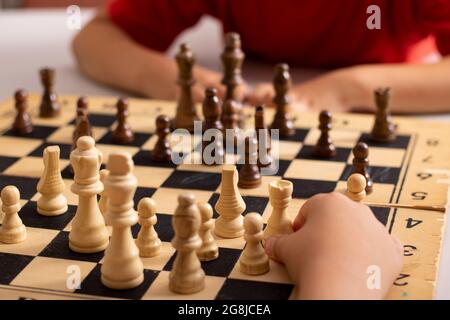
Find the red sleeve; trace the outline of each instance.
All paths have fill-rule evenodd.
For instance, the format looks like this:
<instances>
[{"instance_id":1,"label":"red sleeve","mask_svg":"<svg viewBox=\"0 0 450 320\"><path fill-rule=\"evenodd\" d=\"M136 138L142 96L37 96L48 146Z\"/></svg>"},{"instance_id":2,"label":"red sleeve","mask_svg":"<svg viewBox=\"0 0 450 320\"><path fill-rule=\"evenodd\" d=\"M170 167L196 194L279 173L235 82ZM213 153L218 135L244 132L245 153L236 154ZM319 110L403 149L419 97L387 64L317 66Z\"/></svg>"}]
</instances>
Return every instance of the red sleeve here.
<instances>
[{"instance_id":1,"label":"red sleeve","mask_svg":"<svg viewBox=\"0 0 450 320\"><path fill-rule=\"evenodd\" d=\"M450 54L450 0L416 0L417 4L416 8L418 8L417 12L420 23L425 30L435 36L437 46L441 54L445 56Z\"/></svg>"},{"instance_id":2,"label":"red sleeve","mask_svg":"<svg viewBox=\"0 0 450 320\"><path fill-rule=\"evenodd\" d=\"M209 13L209 9L207 4L208 0L109 0L107 7L107 11L111 20L136 41L145 46L160 51L166 51L177 35L184 30L196 24L203 15Z\"/></svg>"}]
</instances>

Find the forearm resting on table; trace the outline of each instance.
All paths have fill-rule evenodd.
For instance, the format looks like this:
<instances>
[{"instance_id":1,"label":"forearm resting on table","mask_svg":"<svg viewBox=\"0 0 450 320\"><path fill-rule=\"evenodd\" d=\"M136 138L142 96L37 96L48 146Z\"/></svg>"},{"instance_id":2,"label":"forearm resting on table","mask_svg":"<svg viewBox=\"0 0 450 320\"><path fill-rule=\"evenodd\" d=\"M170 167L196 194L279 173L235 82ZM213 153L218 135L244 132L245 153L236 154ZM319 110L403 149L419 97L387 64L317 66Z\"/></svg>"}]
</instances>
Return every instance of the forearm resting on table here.
<instances>
[{"instance_id":1,"label":"forearm resting on table","mask_svg":"<svg viewBox=\"0 0 450 320\"><path fill-rule=\"evenodd\" d=\"M176 87L175 83L177 68L174 60L158 52L142 47L131 39L110 21L110 19L101 13L83 28L73 41L73 50L81 71L88 76L102 83L146 96L156 96L162 99L174 99ZM173 82L172 86L162 85Z\"/></svg>"},{"instance_id":2,"label":"forearm resting on table","mask_svg":"<svg viewBox=\"0 0 450 320\"><path fill-rule=\"evenodd\" d=\"M363 90L363 101L364 105L374 108L373 95L372 90L379 86L392 88L391 110L395 113L427 113L450 112L450 57L446 57L441 62L433 64L402 64L380 65L365 65L349 68L348 72L352 73Z\"/></svg>"}]
</instances>

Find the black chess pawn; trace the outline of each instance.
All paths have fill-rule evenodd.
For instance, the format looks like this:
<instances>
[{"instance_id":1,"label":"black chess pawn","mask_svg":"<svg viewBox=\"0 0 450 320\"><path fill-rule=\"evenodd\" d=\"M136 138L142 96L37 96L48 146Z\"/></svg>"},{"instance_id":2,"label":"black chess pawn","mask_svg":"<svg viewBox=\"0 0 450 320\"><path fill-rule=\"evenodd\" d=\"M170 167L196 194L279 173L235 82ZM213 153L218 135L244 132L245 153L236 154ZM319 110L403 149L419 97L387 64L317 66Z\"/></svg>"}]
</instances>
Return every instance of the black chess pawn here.
<instances>
[{"instance_id":1,"label":"black chess pawn","mask_svg":"<svg viewBox=\"0 0 450 320\"><path fill-rule=\"evenodd\" d=\"M258 166L261 168L265 168L271 166L272 162L271 151L271 138L268 130L265 124L265 114L263 106L257 106L255 113L255 128L258 144Z\"/></svg>"},{"instance_id":2,"label":"black chess pawn","mask_svg":"<svg viewBox=\"0 0 450 320\"><path fill-rule=\"evenodd\" d=\"M151 153L151 160L161 162L171 161L172 150L170 144L168 140L168 136L170 133L170 120L168 116L164 115L159 115L156 120L156 130L155 132L158 138L158 139Z\"/></svg>"},{"instance_id":3,"label":"black chess pawn","mask_svg":"<svg viewBox=\"0 0 450 320\"><path fill-rule=\"evenodd\" d=\"M368 145L360 141L353 149L353 153L354 157L353 162L353 173L357 173L361 174L365 177L367 182L365 191L369 195L373 190L373 182L370 175L368 170L369 166L369 162L368 158L369 154L369 150Z\"/></svg>"},{"instance_id":4,"label":"black chess pawn","mask_svg":"<svg viewBox=\"0 0 450 320\"><path fill-rule=\"evenodd\" d=\"M244 145L245 147L245 153L244 164L239 171L238 187L245 189L251 189L256 188L260 186L262 181L261 178L260 170L257 163L257 139L254 137L246 137Z\"/></svg>"},{"instance_id":5,"label":"black chess pawn","mask_svg":"<svg viewBox=\"0 0 450 320\"><path fill-rule=\"evenodd\" d=\"M390 88L379 88L374 92L375 98L376 107L375 122L373 128L370 135L371 140L377 142L384 143L392 141L396 139L395 127L392 121L390 113L388 110L388 106L390 95Z\"/></svg>"},{"instance_id":6,"label":"black chess pawn","mask_svg":"<svg viewBox=\"0 0 450 320\"><path fill-rule=\"evenodd\" d=\"M194 122L199 120L192 95L192 86L196 83L192 75L192 71L195 61L195 57L191 49L187 44L183 43L180 47L180 51L176 56L176 60L178 67L178 78L177 82L180 87L180 93L175 117L173 120L174 129L183 128L193 132L194 128Z\"/></svg>"},{"instance_id":7,"label":"black chess pawn","mask_svg":"<svg viewBox=\"0 0 450 320\"><path fill-rule=\"evenodd\" d=\"M44 88L44 92L42 98L39 110L39 116L45 118L50 118L58 116L60 113L61 108L59 103L57 99L57 95L54 92L55 69L45 68L40 70L40 76L42 84Z\"/></svg>"},{"instance_id":8,"label":"black chess pawn","mask_svg":"<svg viewBox=\"0 0 450 320\"><path fill-rule=\"evenodd\" d=\"M27 110L28 108L27 100L28 98L28 93L24 90L19 90L15 92L15 108L17 112L15 119L12 126L12 132L19 135L25 135L30 133L33 131L33 127L30 116Z\"/></svg>"},{"instance_id":9,"label":"black chess pawn","mask_svg":"<svg viewBox=\"0 0 450 320\"><path fill-rule=\"evenodd\" d=\"M80 114L77 118L76 122L77 122L73 135L73 138L71 150L72 150L76 149L77 145L77 141L80 137L85 136L91 136L91 128L87 115L86 111L82 109L80 109Z\"/></svg>"},{"instance_id":10,"label":"black chess pawn","mask_svg":"<svg viewBox=\"0 0 450 320\"><path fill-rule=\"evenodd\" d=\"M203 113L204 119L203 126L202 149L202 163L206 165L214 165L223 164L225 155L223 145L223 126L220 120L222 108L221 102L217 95L217 90L213 88L207 88L205 92L205 98L203 102Z\"/></svg>"},{"instance_id":11,"label":"black chess pawn","mask_svg":"<svg viewBox=\"0 0 450 320\"><path fill-rule=\"evenodd\" d=\"M322 111L319 116L319 129L321 133L316 145L314 152L315 156L323 158L332 158L336 156L336 149L330 136L330 131L332 128L332 114L327 111Z\"/></svg>"},{"instance_id":12,"label":"black chess pawn","mask_svg":"<svg viewBox=\"0 0 450 320\"><path fill-rule=\"evenodd\" d=\"M117 125L115 129L112 134L112 139L114 143L121 144L129 144L133 142L135 137L130 127L127 122L127 119L129 115L128 107L129 105L128 99L124 98L120 98L117 102L116 106L117 110Z\"/></svg>"},{"instance_id":13,"label":"black chess pawn","mask_svg":"<svg viewBox=\"0 0 450 320\"><path fill-rule=\"evenodd\" d=\"M288 94L291 87L291 79L289 71L289 66L286 64L278 64L275 68L274 73L273 84L275 92L275 95L273 99L273 102L276 108L276 112L273 121L271 125L271 129L279 129L279 136L283 138L290 137L295 134L295 130L294 125L292 121L289 117L288 112L290 102L290 98Z\"/></svg>"},{"instance_id":14,"label":"black chess pawn","mask_svg":"<svg viewBox=\"0 0 450 320\"><path fill-rule=\"evenodd\" d=\"M237 102L234 100L225 100L223 107L223 115L222 119L224 131L224 144L228 149L232 143L233 149L234 151L241 142L240 131L239 123L240 117L239 113L240 109Z\"/></svg>"},{"instance_id":15,"label":"black chess pawn","mask_svg":"<svg viewBox=\"0 0 450 320\"><path fill-rule=\"evenodd\" d=\"M85 116L87 117L89 124L88 105L88 101L87 97L82 96L77 100L76 117L75 123L75 127L76 129L79 125L79 121ZM93 136L92 131L92 129L90 125L88 125L89 129L89 136ZM75 139L74 137L76 133L77 130L74 130L73 135L73 139Z\"/></svg>"}]
</instances>

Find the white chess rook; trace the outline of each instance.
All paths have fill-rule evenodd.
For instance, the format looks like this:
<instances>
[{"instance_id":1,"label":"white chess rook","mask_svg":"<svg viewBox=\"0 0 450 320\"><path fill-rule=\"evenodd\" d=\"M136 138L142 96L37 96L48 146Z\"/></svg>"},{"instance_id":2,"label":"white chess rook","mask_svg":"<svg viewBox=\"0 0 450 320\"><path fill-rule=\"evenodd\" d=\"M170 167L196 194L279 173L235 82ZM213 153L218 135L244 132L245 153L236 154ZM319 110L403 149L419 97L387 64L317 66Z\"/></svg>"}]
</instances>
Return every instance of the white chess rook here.
<instances>
[{"instance_id":1,"label":"white chess rook","mask_svg":"<svg viewBox=\"0 0 450 320\"><path fill-rule=\"evenodd\" d=\"M37 210L39 214L46 216L56 216L66 213L68 208L66 198L63 194L65 187L61 174L59 161L60 155L60 150L59 146L50 146L45 149L43 154L44 168L43 174L37 186L37 190L41 195L37 202Z\"/></svg>"},{"instance_id":2,"label":"white chess rook","mask_svg":"<svg viewBox=\"0 0 450 320\"><path fill-rule=\"evenodd\" d=\"M77 209L69 236L69 246L71 250L81 253L93 253L103 251L108 246L109 238L109 234L97 202L97 194L103 191L103 185L99 180L99 169L102 162L102 154L95 146L95 142L93 138L89 136L82 136L77 141L77 148L73 150L70 156L70 161L74 171L74 182L71 187L71 191L78 195L79 200Z\"/></svg>"},{"instance_id":3,"label":"white chess rook","mask_svg":"<svg viewBox=\"0 0 450 320\"><path fill-rule=\"evenodd\" d=\"M241 196L238 187L238 181L239 177L235 165L224 165L222 171L221 192L218 200L215 206L215 208L219 215L219 217L215 222L215 233L219 236L225 238L237 238L243 235L244 231L243 224L243 218L242 214L246 207L246 205Z\"/></svg>"},{"instance_id":4,"label":"white chess rook","mask_svg":"<svg viewBox=\"0 0 450 320\"><path fill-rule=\"evenodd\" d=\"M109 196L108 204L107 219L108 223L112 226L112 233L110 243L105 253L104 260L101 270L101 280L103 284L109 288L118 290L135 288L144 281L143 264L139 256L139 250L135 243L131 231L131 226L137 223L138 219L134 206L133 197L137 187L137 180L133 173L133 162L130 155L125 152L115 152L110 154L107 165L109 173L105 180L105 185L106 191Z\"/></svg>"},{"instance_id":5,"label":"white chess rook","mask_svg":"<svg viewBox=\"0 0 450 320\"><path fill-rule=\"evenodd\" d=\"M269 197L270 203L273 208L272 212L270 216L266 227L264 231L264 240L271 236L281 234L288 234L293 233L292 222L287 212L287 209L292 198L293 186L292 182L285 180L278 180L270 182L269 187Z\"/></svg>"}]
</instances>

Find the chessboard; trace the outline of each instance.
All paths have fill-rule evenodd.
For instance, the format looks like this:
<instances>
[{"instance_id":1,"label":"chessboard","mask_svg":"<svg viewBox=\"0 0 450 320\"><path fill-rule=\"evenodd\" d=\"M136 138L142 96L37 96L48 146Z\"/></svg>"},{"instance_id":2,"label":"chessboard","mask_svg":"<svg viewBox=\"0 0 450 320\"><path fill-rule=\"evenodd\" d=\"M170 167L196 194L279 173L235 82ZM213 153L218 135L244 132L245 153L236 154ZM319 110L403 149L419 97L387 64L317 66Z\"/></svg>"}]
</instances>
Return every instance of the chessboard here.
<instances>
[{"instance_id":1,"label":"chessboard","mask_svg":"<svg viewBox=\"0 0 450 320\"><path fill-rule=\"evenodd\" d=\"M134 198L135 204L143 197L152 197L156 202L158 223L155 227L162 242L162 253L155 258L143 258L145 279L138 288L120 291L108 289L100 282L100 268L104 253L82 254L72 252L68 246L68 236L77 203L77 197L71 193L72 176L69 169L69 156L71 148L77 96L59 96L63 110L59 117L46 119L38 117L38 107L41 96L33 93L28 99L35 131L25 136L15 136L10 129L15 115L13 98L0 104L0 187L15 185L20 190L22 208L19 214L27 228L28 240L18 244L0 244L0 299L226 299L289 299L296 292L283 266L271 260L269 273L258 276L249 276L241 273L237 263L246 242L242 239L218 239L219 259L202 263L206 276L205 290L192 295L179 295L169 291L168 282L175 251L170 244L174 234L171 222L179 194L190 192L199 200L208 201L213 207L220 195L221 166L205 166L186 162L179 165L151 161L149 155L157 138L154 134L156 116L163 113L172 118L175 114L176 102L130 99L130 116L128 120L135 134L135 141L130 145L119 145L111 143L112 133L116 120L115 97L89 97L89 118L98 148L106 160L112 151L126 151L132 155L135 165L134 173L138 180L138 187ZM332 159L315 159L312 151L320 133L318 129L318 113L299 113L295 115L296 135L273 143L273 154L279 155L279 171L273 176L264 176L261 187L241 191L248 212L259 212L266 223L271 210L268 195L268 183L276 179L290 180L294 185L293 198L288 210L293 219L306 199L316 194L345 190L347 179L352 172L352 149L359 140L369 144L370 172L374 182L374 192L366 197L367 202L447 207L450 166L450 127L445 123L419 121L411 118L394 117L398 133L396 140L386 144L377 144L369 141L369 133L374 120L373 115L349 114L334 114L332 136L338 154ZM404 268L391 290L388 299L432 299L434 294L446 213L430 210L372 207L373 212L389 231L399 237L404 245ZM43 149L50 145L59 145L61 152L61 167L69 209L67 213L56 217L44 217L36 213L37 184L43 169ZM187 143L173 149L177 152L182 152L188 160L195 153L196 145ZM78 270L81 283L78 289L67 285L74 267ZM252 127L254 110L245 107L247 126ZM266 121L272 120L274 110L266 109ZM133 237L137 236L139 224L132 227Z\"/></svg>"}]
</instances>

